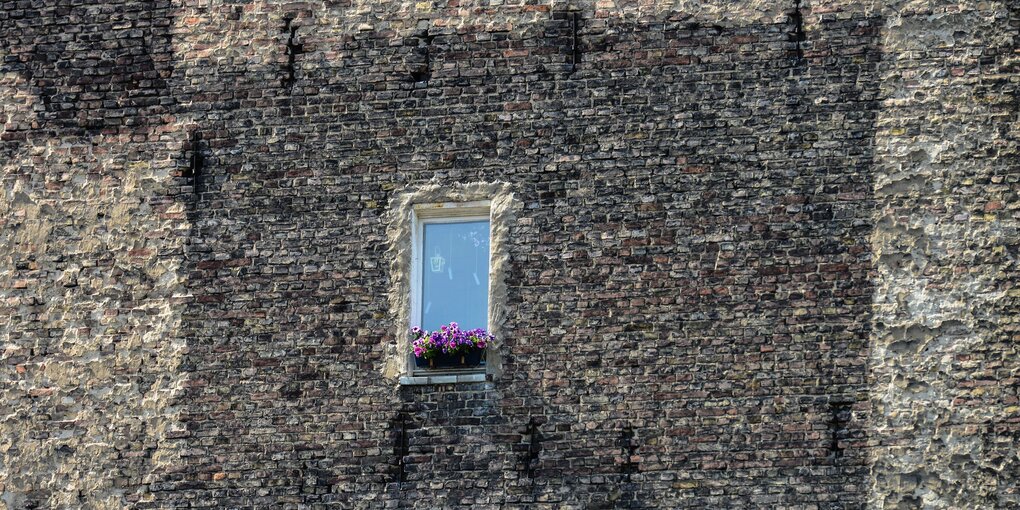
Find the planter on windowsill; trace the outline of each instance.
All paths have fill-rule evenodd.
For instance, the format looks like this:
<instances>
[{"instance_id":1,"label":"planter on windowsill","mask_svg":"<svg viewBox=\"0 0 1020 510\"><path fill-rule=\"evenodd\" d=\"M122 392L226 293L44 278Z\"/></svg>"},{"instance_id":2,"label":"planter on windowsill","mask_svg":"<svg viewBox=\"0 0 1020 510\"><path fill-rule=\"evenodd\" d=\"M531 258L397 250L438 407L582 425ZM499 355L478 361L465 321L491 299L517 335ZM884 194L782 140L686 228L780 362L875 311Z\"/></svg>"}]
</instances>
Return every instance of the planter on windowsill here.
<instances>
[{"instance_id":1,"label":"planter on windowsill","mask_svg":"<svg viewBox=\"0 0 1020 510\"><path fill-rule=\"evenodd\" d=\"M450 369L478 367L481 363L486 346L495 338L484 329L480 328L468 330L461 330L455 321L432 332L416 327L411 329L412 341L410 347L415 360L415 367L425 369Z\"/></svg>"},{"instance_id":2,"label":"planter on windowsill","mask_svg":"<svg viewBox=\"0 0 1020 510\"><path fill-rule=\"evenodd\" d=\"M472 349L466 353L450 354L438 353L430 359L415 357L415 363L417 368L430 369L455 368L471 368L478 367L481 363L484 349Z\"/></svg>"}]
</instances>

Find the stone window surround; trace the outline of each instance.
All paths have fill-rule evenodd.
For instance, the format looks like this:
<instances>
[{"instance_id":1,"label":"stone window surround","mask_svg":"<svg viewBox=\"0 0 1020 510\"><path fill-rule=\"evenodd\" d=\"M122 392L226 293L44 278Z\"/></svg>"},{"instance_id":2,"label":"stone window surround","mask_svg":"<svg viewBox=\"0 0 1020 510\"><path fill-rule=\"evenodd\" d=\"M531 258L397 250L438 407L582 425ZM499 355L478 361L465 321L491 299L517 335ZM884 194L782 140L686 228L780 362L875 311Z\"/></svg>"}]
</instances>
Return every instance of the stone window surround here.
<instances>
[{"instance_id":1,"label":"stone window surround","mask_svg":"<svg viewBox=\"0 0 1020 510\"><path fill-rule=\"evenodd\" d=\"M515 215L517 206L509 182L476 182L446 185L430 184L397 194L391 202L387 219L388 256L390 261L391 287L389 297L393 337L385 346L386 356L382 374L403 385L440 384L479 382L498 379L502 372L502 356L507 297L506 276L509 259L509 229ZM427 216L445 215L436 211L446 208L466 207L463 211L476 213L484 206L488 207L490 227L489 299L488 322L489 330L497 339L487 347L485 367L480 370L443 371L429 374L414 370L412 359L408 354L410 341L408 333L412 316L413 232L416 226L416 211Z\"/></svg>"}]
</instances>

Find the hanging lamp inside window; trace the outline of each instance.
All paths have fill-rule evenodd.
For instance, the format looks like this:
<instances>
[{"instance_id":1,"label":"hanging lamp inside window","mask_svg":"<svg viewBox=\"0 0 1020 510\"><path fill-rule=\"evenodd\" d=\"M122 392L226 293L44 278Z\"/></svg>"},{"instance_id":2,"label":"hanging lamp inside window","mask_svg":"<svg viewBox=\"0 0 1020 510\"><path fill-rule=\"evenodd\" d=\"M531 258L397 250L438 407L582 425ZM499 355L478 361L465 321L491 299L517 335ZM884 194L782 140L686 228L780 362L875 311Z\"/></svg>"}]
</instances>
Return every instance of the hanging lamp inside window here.
<instances>
[{"instance_id":1,"label":"hanging lamp inside window","mask_svg":"<svg viewBox=\"0 0 1020 510\"><path fill-rule=\"evenodd\" d=\"M445 258L442 257L438 251L437 251L435 255L430 258L430 263L431 271L435 273L441 273L445 264Z\"/></svg>"}]
</instances>

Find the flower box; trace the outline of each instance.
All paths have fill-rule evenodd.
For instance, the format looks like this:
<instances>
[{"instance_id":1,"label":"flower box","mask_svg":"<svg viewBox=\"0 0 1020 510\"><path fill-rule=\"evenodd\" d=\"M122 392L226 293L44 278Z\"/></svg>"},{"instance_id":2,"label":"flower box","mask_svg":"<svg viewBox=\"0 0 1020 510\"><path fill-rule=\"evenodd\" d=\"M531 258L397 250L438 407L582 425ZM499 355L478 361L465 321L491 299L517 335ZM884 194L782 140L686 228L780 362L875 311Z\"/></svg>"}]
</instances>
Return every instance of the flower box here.
<instances>
[{"instance_id":1,"label":"flower box","mask_svg":"<svg viewBox=\"0 0 1020 510\"><path fill-rule=\"evenodd\" d=\"M411 350L415 358L415 367L423 369L449 369L477 367L481 364L486 346L495 338L483 329L461 330L455 321L437 330L430 332L417 327L411 329L412 340L411 345Z\"/></svg>"},{"instance_id":2,"label":"flower box","mask_svg":"<svg viewBox=\"0 0 1020 510\"><path fill-rule=\"evenodd\" d=\"M472 349L464 353L456 354L439 353L429 359L422 357L415 357L415 363L417 368L429 369L450 368L471 368L480 366L484 349Z\"/></svg>"}]
</instances>

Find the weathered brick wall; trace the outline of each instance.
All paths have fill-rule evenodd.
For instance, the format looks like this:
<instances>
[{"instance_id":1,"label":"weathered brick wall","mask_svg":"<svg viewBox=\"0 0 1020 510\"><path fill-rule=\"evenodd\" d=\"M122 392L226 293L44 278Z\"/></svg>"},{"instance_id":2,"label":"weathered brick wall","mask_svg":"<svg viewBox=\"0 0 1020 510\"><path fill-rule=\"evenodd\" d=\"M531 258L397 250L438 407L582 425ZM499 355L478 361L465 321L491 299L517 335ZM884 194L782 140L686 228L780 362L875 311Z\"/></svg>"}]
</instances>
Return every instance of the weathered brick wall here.
<instances>
[{"instance_id":1,"label":"weathered brick wall","mask_svg":"<svg viewBox=\"0 0 1020 510\"><path fill-rule=\"evenodd\" d=\"M152 470L173 456L159 451L174 423L173 395L182 376L179 296L184 290L180 269L187 232L183 207L172 199L173 181L183 140L174 130L173 97L169 88L173 54L170 44L171 5L167 2L30 2L0 1L0 266L0 506L7 508L121 508L146 490Z\"/></svg>"},{"instance_id":2,"label":"weathered brick wall","mask_svg":"<svg viewBox=\"0 0 1020 510\"><path fill-rule=\"evenodd\" d=\"M9 507L327 507L632 508L705 507L830 508L1007 505L1015 501L1017 402L1013 281L1016 277L1015 9L983 4L932 23L925 6L824 2L520 3L418 2L192 3L1 4L2 53L3 261L0 267L4 387L0 441L0 500ZM508 182L514 196L501 379L476 385L401 387L383 371L400 327L391 314L387 216L395 198L426 184ZM966 337L975 350L945 340L938 375L927 372L929 350L895 347L914 325ZM895 296L920 288L943 289L918 299L938 306L949 293L961 304L939 318ZM943 147L905 181L915 145ZM897 273L906 252L934 262ZM912 243L925 229L938 224L941 242ZM970 187L967 201L945 191L952 181Z\"/></svg>"},{"instance_id":3,"label":"weathered brick wall","mask_svg":"<svg viewBox=\"0 0 1020 510\"><path fill-rule=\"evenodd\" d=\"M276 57L264 66L224 65L211 76L201 58L182 62L176 72L198 84L189 102L208 163L197 205L188 287L195 300L184 315L191 389L182 416L190 437L180 467L156 485L157 504L255 505L353 502L365 497L425 508L456 505L661 506L682 502L707 506L823 504L834 508L863 501L866 471L861 450L833 442L833 426L850 441L862 436L858 420L836 424L855 405L866 412L865 351L868 302L869 179L876 85L878 21L863 15L815 22L812 47L800 56L790 41L796 26L785 19L754 24L698 19L658 22L582 17L580 65L570 69L570 18L556 11L505 32L428 28L428 33L385 31L385 22L335 23L332 12L280 9L263 13L252 28L243 11L230 29L247 34L259 29L277 41L241 50ZM423 184L508 181L523 206L511 227L509 308L503 379L489 386L401 388L380 375L385 345L395 341L389 312L385 214L394 195Z\"/></svg>"},{"instance_id":4,"label":"weathered brick wall","mask_svg":"<svg viewBox=\"0 0 1020 510\"><path fill-rule=\"evenodd\" d=\"M876 132L875 198L877 205L873 238L876 269L871 369L875 419L871 426L875 452L874 502L887 508L1014 508L1020 505L1020 401L1017 268L1020 219L1020 165L1017 157L1020 3L1001 2L905 6L889 16L883 42L884 55L881 76L883 102Z\"/></svg>"}]
</instances>

